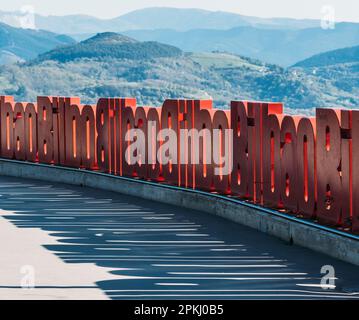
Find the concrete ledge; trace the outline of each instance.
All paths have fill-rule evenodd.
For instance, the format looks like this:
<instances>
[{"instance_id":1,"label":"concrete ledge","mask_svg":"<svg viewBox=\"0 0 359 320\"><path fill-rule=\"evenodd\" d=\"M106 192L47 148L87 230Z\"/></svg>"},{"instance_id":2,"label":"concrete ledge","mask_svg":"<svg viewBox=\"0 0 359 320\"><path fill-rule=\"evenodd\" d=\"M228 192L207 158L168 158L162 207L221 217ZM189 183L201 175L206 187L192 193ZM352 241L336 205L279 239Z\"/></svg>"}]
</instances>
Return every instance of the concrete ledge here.
<instances>
[{"instance_id":1,"label":"concrete ledge","mask_svg":"<svg viewBox=\"0 0 359 320\"><path fill-rule=\"evenodd\" d=\"M353 235L323 226L285 214L232 198L200 191L122 177L96 172L70 168L3 159L0 159L0 175L27 178L78 185L107 190L151 200L201 211L217 215L277 237L285 241L314 250L359 266L359 236Z\"/></svg>"}]
</instances>

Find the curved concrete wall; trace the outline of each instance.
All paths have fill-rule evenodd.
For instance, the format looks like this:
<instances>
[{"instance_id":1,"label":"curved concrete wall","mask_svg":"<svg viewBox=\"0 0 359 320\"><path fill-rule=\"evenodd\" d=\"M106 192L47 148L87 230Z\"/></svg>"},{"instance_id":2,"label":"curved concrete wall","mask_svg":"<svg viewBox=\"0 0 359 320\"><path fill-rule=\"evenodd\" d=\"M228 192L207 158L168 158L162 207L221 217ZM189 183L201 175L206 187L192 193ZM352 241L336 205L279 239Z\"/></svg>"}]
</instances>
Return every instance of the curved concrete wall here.
<instances>
[{"instance_id":1,"label":"curved concrete wall","mask_svg":"<svg viewBox=\"0 0 359 320\"><path fill-rule=\"evenodd\" d=\"M311 249L354 264L359 265L359 237L332 229L276 211L257 206L232 198L210 193L128 178L91 171L12 160L0 159L0 175L28 178L90 187L122 193L151 200L211 213L250 227L277 237L285 241Z\"/></svg>"}]
</instances>

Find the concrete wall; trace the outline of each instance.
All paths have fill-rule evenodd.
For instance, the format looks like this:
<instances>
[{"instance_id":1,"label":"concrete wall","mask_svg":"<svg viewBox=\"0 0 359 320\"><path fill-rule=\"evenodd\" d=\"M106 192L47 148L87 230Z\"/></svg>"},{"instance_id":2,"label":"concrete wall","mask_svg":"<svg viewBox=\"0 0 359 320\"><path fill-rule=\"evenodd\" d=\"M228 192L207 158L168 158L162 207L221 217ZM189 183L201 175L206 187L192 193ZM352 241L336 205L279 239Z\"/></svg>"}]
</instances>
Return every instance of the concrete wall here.
<instances>
[{"instance_id":1,"label":"concrete wall","mask_svg":"<svg viewBox=\"0 0 359 320\"><path fill-rule=\"evenodd\" d=\"M0 159L0 175L28 178L85 186L107 190L169 204L202 211L217 215L238 223L242 224L277 237L285 241L311 249L354 264L359 265L359 237L328 228L275 211L257 206L231 198L199 191L190 190L167 185L154 183L90 171L17 161L13 160Z\"/></svg>"}]
</instances>

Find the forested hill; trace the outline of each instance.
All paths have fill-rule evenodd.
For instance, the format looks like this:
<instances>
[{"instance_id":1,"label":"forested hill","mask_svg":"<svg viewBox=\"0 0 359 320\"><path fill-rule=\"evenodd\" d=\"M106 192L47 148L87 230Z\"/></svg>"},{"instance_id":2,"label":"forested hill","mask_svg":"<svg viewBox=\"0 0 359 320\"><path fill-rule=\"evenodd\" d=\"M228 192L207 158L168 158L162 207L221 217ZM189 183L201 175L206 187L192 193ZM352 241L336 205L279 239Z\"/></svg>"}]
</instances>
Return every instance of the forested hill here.
<instances>
[{"instance_id":1,"label":"forested hill","mask_svg":"<svg viewBox=\"0 0 359 320\"><path fill-rule=\"evenodd\" d=\"M216 107L228 107L230 101L238 99L253 100L280 101L284 102L288 113L308 113L311 108L320 106L337 107L359 107L358 94L359 73L343 65L333 73L325 69L311 70L304 68L285 68L238 55L222 52L185 53L174 47L155 42L142 42L114 33L104 33L95 36L78 44L56 49L42 55L38 58L27 63L4 66L0 75L0 90L2 94L13 95L20 101L35 100L37 95L80 96L84 102L93 102L99 97L122 97L127 96L136 97L140 105L160 105L166 98L182 98L213 99Z\"/></svg>"},{"instance_id":2,"label":"forested hill","mask_svg":"<svg viewBox=\"0 0 359 320\"><path fill-rule=\"evenodd\" d=\"M47 60L54 60L60 62L68 62L76 59L89 58L96 58L100 59L104 58L129 59L139 60L144 59L166 57L177 57L183 54L181 50L172 46L152 41L141 42L117 33L105 32L107 33L102 33L82 42L64 47L58 48L39 56L36 62L39 62Z\"/></svg>"},{"instance_id":3,"label":"forested hill","mask_svg":"<svg viewBox=\"0 0 359 320\"><path fill-rule=\"evenodd\" d=\"M299 62L293 66L307 68L316 67L320 67L333 65L347 63L359 63L359 46L350 47L334 50L315 55L309 58Z\"/></svg>"}]
</instances>

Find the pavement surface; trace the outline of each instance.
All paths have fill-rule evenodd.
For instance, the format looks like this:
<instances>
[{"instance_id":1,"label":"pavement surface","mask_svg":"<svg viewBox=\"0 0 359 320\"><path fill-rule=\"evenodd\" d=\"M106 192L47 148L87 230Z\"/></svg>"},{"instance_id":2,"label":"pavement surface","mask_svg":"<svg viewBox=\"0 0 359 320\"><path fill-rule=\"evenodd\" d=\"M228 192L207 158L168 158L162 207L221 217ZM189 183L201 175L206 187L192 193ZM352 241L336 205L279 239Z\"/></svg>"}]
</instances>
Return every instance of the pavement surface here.
<instances>
[{"instance_id":1,"label":"pavement surface","mask_svg":"<svg viewBox=\"0 0 359 320\"><path fill-rule=\"evenodd\" d=\"M209 214L167 205L110 192L80 187L7 177L0 177L0 299L342 299L359 299L359 267L329 257L310 250L292 245L262 233Z\"/></svg>"}]
</instances>

